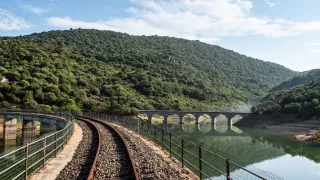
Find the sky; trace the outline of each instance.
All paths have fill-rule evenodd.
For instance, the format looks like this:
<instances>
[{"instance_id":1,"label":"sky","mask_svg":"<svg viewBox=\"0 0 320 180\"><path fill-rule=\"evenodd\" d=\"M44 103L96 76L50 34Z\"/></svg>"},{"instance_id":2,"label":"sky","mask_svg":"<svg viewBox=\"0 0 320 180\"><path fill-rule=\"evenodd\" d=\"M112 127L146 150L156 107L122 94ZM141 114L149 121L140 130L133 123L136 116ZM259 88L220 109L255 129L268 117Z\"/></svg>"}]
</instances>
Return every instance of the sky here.
<instances>
[{"instance_id":1,"label":"sky","mask_svg":"<svg viewBox=\"0 0 320 180\"><path fill-rule=\"evenodd\" d=\"M0 0L0 36L14 36L30 34L36 32L55 30L63 30L73 28L108 30L123 32L134 35L154 35L175 37L193 40L199 40L206 43L221 46L251 57L280 64L297 71L304 71L320 67L320 0Z\"/></svg>"}]
</instances>

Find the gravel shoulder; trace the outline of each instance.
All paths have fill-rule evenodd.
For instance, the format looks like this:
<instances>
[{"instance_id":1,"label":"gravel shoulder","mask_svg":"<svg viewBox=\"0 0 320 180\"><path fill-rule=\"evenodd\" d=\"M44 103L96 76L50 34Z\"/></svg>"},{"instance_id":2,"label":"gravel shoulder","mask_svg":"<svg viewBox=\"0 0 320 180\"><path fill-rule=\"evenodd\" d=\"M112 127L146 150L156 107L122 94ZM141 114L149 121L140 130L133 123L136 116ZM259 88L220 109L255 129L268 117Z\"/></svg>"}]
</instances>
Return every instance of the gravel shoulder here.
<instances>
[{"instance_id":1,"label":"gravel shoulder","mask_svg":"<svg viewBox=\"0 0 320 180\"><path fill-rule=\"evenodd\" d=\"M135 145L135 148L131 149L130 150L134 158L140 179L161 179L180 180L184 179L185 180L195 180L199 178L189 170L183 168L176 162L169 158L169 155L153 142L146 139L140 135L134 132L130 131L123 127L113 124L109 124L116 128L122 133L129 138L131 142Z\"/></svg>"},{"instance_id":2,"label":"gravel shoulder","mask_svg":"<svg viewBox=\"0 0 320 180\"><path fill-rule=\"evenodd\" d=\"M88 177L95 158L98 147L99 141L99 137L98 133L94 127L89 123L77 120L76 122L79 124L83 131L83 138L76 150L76 151L71 161L65 166L63 170L60 171L60 173L56 179L57 180L69 180L73 179L82 180L86 180Z\"/></svg>"},{"instance_id":3,"label":"gravel shoulder","mask_svg":"<svg viewBox=\"0 0 320 180\"><path fill-rule=\"evenodd\" d=\"M74 132L69 141L65 146L62 151L58 153L56 158L52 158L47 162L45 167L41 168L38 173L35 174L30 177L29 180L54 180L64 168L72 159L80 142L82 141L83 133L82 129L80 127L77 123L75 123L74 130Z\"/></svg>"}]
</instances>

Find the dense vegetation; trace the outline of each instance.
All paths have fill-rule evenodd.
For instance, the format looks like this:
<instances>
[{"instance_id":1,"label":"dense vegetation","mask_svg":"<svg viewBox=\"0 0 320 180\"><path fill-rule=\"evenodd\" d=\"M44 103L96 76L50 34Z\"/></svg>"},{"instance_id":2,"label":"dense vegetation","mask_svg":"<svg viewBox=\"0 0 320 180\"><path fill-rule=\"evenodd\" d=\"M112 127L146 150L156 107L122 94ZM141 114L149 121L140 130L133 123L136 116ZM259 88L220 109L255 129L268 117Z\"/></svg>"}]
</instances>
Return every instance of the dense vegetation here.
<instances>
[{"instance_id":1,"label":"dense vegetation","mask_svg":"<svg viewBox=\"0 0 320 180\"><path fill-rule=\"evenodd\" d=\"M209 110L216 110L223 106L228 106L242 103L249 99L255 99L260 98L275 85L294 77L297 73L277 64L257 60L217 46L210 45L196 41L191 41L175 38L152 36L134 36L109 31L85 30L78 29L66 31L54 31L17 37L0 37L0 74L8 78L10 83L0 83L0 108L40 108L50 110L87 110L117 112L133 112L139 109L169 109L184 110L188 109Z\"/></svg>"},{"instance_id":2,"label":"dense vegetation","mask_svg":"<svg viewBox=\"0 0 320 180\"><path fill-rule=\"evenodd\" d=\"M302 118L311 118L316 116L320 118L320 80L316 80L306 85L299 86L289 91L281 91L283 92L268 95L261 104L256 107L251 108L255 112L273 113L274 111L291 114L295 114Z\"/></svg>"},{"instance_id":3,"label":"dense vegetation","mask_svg":"<svg viewBox=\"0 0 320 180\"><path fill-rule=\"evenodd\" d=\"M281 84L272 88L270 92L273 92L287 90L291 89L299 85L304 85L309 83L313 80L320 79L320 69L313 69L315 70L307 71L302 73L298 76L296 76L291 79L287 81L282 82Z\"/></svg>"}]
</instances>

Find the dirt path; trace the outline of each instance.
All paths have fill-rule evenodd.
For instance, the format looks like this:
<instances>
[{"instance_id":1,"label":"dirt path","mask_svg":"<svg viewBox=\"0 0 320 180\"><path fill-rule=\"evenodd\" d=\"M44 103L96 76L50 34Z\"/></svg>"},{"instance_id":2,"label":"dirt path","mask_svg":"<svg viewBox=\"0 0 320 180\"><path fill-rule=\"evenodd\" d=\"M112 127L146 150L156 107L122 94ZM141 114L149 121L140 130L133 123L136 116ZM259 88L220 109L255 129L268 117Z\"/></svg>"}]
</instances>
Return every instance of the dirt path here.
<instances>
[{"instance_id":1,"label":"dirt path","mask_svg":"<svg viewBox=\"0 0 320 180\"><path fill-rule=\"evenodd\" d=\"M72 159L76 149L78 145L82 139L83 134L82 130L79 125L76 122L74 128L74 132L66 146L63 149L60 153L58 153L57 157L50 160L46 163L45 167L41 168L39 172L33 175L28 179L31 180L53 180L58 176L60 172Z\"/></svg>"}]
</instances>

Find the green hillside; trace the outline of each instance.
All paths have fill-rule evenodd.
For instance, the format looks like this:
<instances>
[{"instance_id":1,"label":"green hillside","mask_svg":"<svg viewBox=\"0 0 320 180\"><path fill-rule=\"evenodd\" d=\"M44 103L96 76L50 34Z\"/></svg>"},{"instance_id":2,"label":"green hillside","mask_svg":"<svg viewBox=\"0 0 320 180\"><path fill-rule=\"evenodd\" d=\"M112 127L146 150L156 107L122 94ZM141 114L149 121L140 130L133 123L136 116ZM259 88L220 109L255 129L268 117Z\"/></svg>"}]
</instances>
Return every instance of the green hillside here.
<instances>
[{"instance_id":1,"label":"green hillside","mask_svg":"<svg viewBox=\"0 0 320 180\"><path fill-rule=\"evenodd\" d=\"M216 110L222 107L242 103L249 99L255 99L260 98L274 86L295 76L297 73L279 65L251 58L223 48L195 41L174 38L153 36L134 36L109 31L85 30L78 29L66 31L53 31L17 37L0 37L0 74L9 79L9 83L0 83L0 108L7 108L19 107L24 108L37 108L57 110L93 110L115 112L132 112L138 109L167 109L185 110L189 109L208 110Z\"/></svg>"},{"instance_id":2,"label":"green hillside","mask_svg":"<svg viewBox=\"0 0 320 180\"><path fill-rule=\"evenodd\" d=\"M295 114L303 118L311 118L315 116L320 117L320 80L315 80L308 84L296 87L289 91L283 91L279 93L271 94L265 97L263 102L257 108L253 107L253 111L258 111L267 113L274 111L281 111L282 113Z\"/></svg>"},{"instance_id":3,"label":"green hillside","mask_svg":"<svg viewBox=\"0 0 320 180\"><path fill-rule=\"evenodd\" d=\"M272 88L270 92L274 92L278 91L287 90L291 89L299 85L304 85L309 83L313 80L315 80L320 79L320 69L315 69L313 70L304 72L297 76L296 76L289 80L281 83L281 84Z\"/></svg>"}]
</instances>

